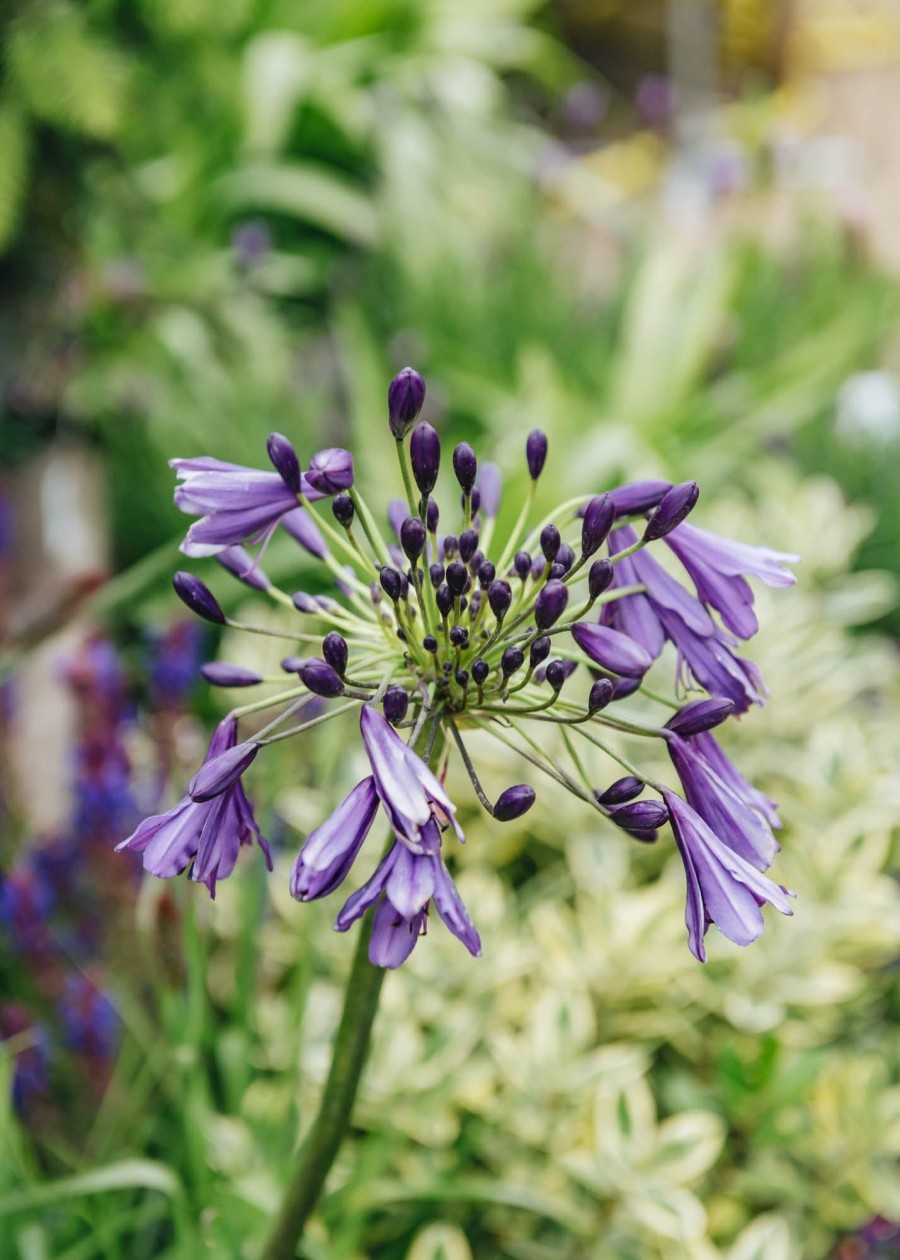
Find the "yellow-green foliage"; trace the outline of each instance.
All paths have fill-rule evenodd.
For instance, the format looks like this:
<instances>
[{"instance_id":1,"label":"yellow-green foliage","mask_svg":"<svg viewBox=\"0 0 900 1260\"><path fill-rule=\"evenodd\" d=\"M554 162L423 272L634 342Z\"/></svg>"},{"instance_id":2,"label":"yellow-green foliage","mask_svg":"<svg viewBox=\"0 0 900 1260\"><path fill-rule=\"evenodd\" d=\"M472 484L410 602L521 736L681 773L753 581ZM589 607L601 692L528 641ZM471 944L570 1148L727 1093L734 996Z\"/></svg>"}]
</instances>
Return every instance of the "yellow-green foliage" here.
<instances>
[{"instance_id":1,"label":"yellow-green foliage","mask_svg":"<svg viewBox=\"0 0 900 1260\"><path fill-rule=\"evenodd\" d=\"M427 1221L408 1251L409 1260L468 1260L472 1256L733 1260L822 1260L836 1237L878 1213L900 1215L900 1096L889 1059L891 965L900 944L900 898L887 871L900 800L898 694L893 648L875 638L850 636L846 627L892 594L880 574L844 575L867 522L824 479L801 485L777 466L765 470L769 495L758 508L732 502L704 512L704 524L804 554L797 588L761 597L762 632L752 647L773 693L768 708L727 729L726 745L744 771L779 801L785 824L774 874L798 894L794 919L768 914L764 938L744 951L710 932L710 963L704 968L688 954L683 917L683 873L666 835L649 852L601 824L548 782L529 817L504 829L470 815L459 885L485 940L484 959L472 962L438 923L401 973L388 977L373 1056L355 1117L366 1133L344 1153L332 1185L343 1186L340 1212L325 1209L318 1233L324 1256L379 1254L344 1228L347 1218L381 1220L383 1238L401 1221ZM258 1009L267 1067L299 1069L299 1115L308 1118L320 1092L351 944L328 931L333 906L300 907L287 896L286 861L271 884L277 912L259 945L272 982ZM235 1149L249 1198L262 1205L275 1196L272 1171L248 1171L249 1127L284 1118L288 1089L268 1081L250 1087ZM305 829L328 800L304 801L285 788L285 813ZM298 967L309 984L299 1065L294 1008ZM516 765L493 758L485 777L495 786L515 780ZM598 765L598 783L616 775ZM348 782L360 766L342 765Z\"/></svg>"}]
</instances>

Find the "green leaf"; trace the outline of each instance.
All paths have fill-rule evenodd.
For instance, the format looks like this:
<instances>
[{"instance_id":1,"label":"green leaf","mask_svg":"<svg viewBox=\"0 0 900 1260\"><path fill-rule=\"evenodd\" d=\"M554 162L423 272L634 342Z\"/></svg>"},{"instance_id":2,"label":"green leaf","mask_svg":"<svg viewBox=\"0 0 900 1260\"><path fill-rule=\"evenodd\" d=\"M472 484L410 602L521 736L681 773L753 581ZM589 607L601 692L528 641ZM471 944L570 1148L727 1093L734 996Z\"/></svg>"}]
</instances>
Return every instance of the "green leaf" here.
<instances>
[{"instance_id":1,"label":"green leaf","mask_svg":"<svg viewBox=\"0 0 900 1260\"><path fill-rule=\"evenodd\" d=\"M324 168L309 162L277 163L258 162L246 165L222 180L219 187L224 198L237 210L251 209L273 211L295 216L355 245L369 247L375 243L379 234L378 218L371 200L354 185Z\"/></svg>"}]
</instances>

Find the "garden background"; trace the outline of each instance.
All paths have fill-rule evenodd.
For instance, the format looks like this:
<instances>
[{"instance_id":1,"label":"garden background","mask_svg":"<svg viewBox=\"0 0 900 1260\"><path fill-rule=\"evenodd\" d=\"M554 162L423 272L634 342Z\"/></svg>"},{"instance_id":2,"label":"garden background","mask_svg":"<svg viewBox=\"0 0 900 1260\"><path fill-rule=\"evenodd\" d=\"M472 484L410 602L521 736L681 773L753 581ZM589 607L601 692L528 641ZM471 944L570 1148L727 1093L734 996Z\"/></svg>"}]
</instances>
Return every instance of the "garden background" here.
<instances>
[{"instance_id":1,"label":"garden background","mask_svg":"<svg viewBox=\"0 0 900 1260\"><path fill-rule=\"evenodd\" d=\"M900 603L900 164L894 134L900 95L900 8L895 0L610 0L9 0L0 21L0 607L2 787L0 918L0 1255L30 1260L254 1258L282 1191L296 1137L318 1100L350 954L329 906L292 903L285 878L301 839L359 776L340 726L267 760L253 780L263 830L276 841L276 878L247 856L213 902L187 882L143 879L130 855L111 852L162 790L178 795L228 702L197 683L202 660L240 660L241 645L183 618L170 588L184 522L172 506L169 456L205 453L254 464L272 428L306 451L337 442L363 451L372 485L390 474L386 382L409 361L428 379L428 417L445 436L491 449L510 486L525 482L524 435L538 425L551 437L541 502L649 475L700 481L705 525L803 556L798 587L763 600L755 655L772 690L768 706L741 721L728 746L786 819L778 877L799 893L797 912L744 951L717 937L702 968L684 946L682 875L668 849L640 846L544 793L528 816L502 829L470 812L458 883L487 943L475 962L438 931L388 983L353 1128L301 1253L310 1260L826 1260L900 1255L897 822L900 817ZM314 590L301 553L274 547L266 566ZM486 783L509 783L515 762L496 760ZM244 593L228 609L270 618Z\"/></svg>"}]
</instances>

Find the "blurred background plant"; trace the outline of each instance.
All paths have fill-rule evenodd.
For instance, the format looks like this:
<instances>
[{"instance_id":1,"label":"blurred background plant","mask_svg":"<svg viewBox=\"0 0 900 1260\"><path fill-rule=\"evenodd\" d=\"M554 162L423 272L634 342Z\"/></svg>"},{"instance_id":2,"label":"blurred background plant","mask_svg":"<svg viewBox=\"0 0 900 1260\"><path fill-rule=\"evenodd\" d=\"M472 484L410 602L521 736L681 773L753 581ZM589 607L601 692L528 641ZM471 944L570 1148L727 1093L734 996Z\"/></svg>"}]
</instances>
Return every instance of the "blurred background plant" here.
<instances>
[{"instance_id":1,"label":"blurred background plant","mask_svg":"<svg viewBox=\"0 0 900 1260\"><path fill-rule=\"evenodd\" d=\"M252 1256L277 1201L295 1134L317 1100L348 958L326 907L297 909L287 894L287 866L303 835L353 780L341 733L326 727L305 767L273 755L254 782L280 856L273 879L248 862L210 907L183 885L148 882L110 848L134 818L180 790L220 704L195 684L198 661L238 649L174 620L168 588L179 532L166 458L208 451L254 464L274 427L306 449L328 440L364 443L373 480L390 473L380 399L393 370L411 361L429 378L428 418L446 434L492 445L507 479L524 478L523 434L538 424L551 434L546 499L636 476L698 477L709 526L804 555L801 585L773 611L764 600L758 653L773 699L733 737L743 767L783 806L785 883L801 891L798 913L745 953L719 941L705 970L684 949L679 883L665 856L565 819L548 792L524 822L501 833L472 818L461 887L489 942L478 964L444 956L438 936L389 984L356 1126L304 1250L312 1260L594 1257L753 1260L891 1255L900 1218L897 945L898 691L896 574L900 573L900 411L895 230L900 173L884 146L897 94L889 79L861 130L846 95L875 92L900 47L894 5L685 3L634 6L528 0L370 0L366 2L13 0L0 19L1 616L4 626L2 885L0 1252L17 1258ZM285 544L266 560L309 589L302 558Z\"/></svg>"}]
</instances>

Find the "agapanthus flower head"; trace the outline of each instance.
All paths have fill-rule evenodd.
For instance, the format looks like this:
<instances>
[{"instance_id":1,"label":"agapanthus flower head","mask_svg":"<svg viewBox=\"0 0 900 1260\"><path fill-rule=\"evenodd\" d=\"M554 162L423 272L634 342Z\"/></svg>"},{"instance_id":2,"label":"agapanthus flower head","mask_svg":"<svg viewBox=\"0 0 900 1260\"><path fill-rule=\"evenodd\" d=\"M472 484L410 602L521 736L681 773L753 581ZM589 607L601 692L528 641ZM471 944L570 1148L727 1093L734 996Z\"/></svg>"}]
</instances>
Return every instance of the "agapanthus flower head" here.
<instances>
[{"instance_id":1,"label":"agapanthus flower head","mask_svg":"<svg viewBox=\"0 0 900 1260\"><path fill-rule=\"evenodd\" d=\"M684 521L699 508L697 483L647 480L592 491L531 523L532 499L547 458L547 435L535 429L524 442L529 481L510 534L498 540L499 469L463 440L451 458L459 492L441 507L433 496L441 458L440 435L418 419L426 391L419 373L406 368L390 384L387 407L405 494L374 512L354 483L351 454L331 447L303 462L288 439L274 434L268 443L271 473L204 458L176 461L178 505L199 517L184 545L191 555L215 551L233 573L297 615L284 655L285 688L239 708L221 724L186 796L167 813L148 820L122 846L142 852L145 869L163 877L187 869L212 890L233 869L241 843L263 842L241 782L273 741L296 737L355 708L369 772L306 840L294 865L290 890L299 902L329 896L353 876L379 811L388 823L387 847L373 875L346 900L335 925L342 931L372 912L370 959L391 968L407 959L434 911L474 956L482 947L450 874L455 843L465 838L445 782L449 760L458 756L484 809L498 823L520 819L536 801L532 783L516 783L491 803L468 745L470 730L493 736L564 792L568 790L619 834L647 844L670 824L687 873L689 944L699 958L710 921L741 943L760 933L764 900L786 911L785 892L762 875L777 853L775 805L741 776L710 732L765 698L754 664L736 654L734 637L756 629L748 575L778 587L790 584L789 555L724 540ZM245 546L265 543L280 522L321 564L332 594L315 584L292 595L273 587ZM664 741L684 796L646 774L617 747L621 736ZM175 581L181 596L201 617L233 625L205 584L187 573ZM271 687L262 670L212 661L203 671L213 685ZM662 547L679 560L692 585L681 582L655 559ZM689 683L702 693L688 702L660 696L668 691ZM677 650L675 678L662 653L667 641ZM555 725L565 730L564 750L547 740ZM246 717L256 724L238 739L237 726ZM621 765L618 778L610 784L609 758Z\"/></svg>"}]
</instances>

